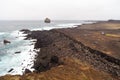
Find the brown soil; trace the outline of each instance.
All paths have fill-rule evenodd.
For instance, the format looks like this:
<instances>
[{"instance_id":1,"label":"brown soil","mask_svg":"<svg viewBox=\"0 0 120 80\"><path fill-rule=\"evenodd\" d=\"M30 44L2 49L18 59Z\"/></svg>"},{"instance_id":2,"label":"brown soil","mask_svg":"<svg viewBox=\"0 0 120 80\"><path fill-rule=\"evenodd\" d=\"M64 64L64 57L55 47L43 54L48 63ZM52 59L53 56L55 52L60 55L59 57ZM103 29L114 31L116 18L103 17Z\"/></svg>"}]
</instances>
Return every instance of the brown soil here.
<instances>
[{"instance_id":1,"label":"brown soil","mask_svg":"<svg viewBox=\"0 0 120 80\"><path fill-rule=\"evenodd\" d=\"M57 30L57 31L66 35L72 38L77 41L82 43L86 46L88 46L94 49L102 52L118 59L120 59L120 30L109 30L103 29L105 30L101 29L103 30L94 30L96 29L90 30L84 29L80 29L74 28L76 29L67 29ZM113 35L119 35L117 36L111 36ZM104 32L104 34L101 33Z\"/></svg>"}]
</instances>

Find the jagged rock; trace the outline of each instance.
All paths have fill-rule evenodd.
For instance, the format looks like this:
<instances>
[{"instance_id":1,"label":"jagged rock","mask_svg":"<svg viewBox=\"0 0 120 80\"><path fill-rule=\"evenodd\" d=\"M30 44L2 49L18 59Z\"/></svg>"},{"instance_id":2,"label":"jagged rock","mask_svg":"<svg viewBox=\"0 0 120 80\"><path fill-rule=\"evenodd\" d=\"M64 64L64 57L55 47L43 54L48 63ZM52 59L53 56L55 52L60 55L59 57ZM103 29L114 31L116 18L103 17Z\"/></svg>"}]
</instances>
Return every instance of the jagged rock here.
<instances>
[{"instance_id":1,"label":"jagged rock","mask_svg":"<svg viewBox=\"0 0 120 80\"><path fill-rule=\"evenodd\" d=\"M50 23L52 21L48 18L47 18L43 21L46 23Z\"/></svg>"},{"instance_id":2,"label":"jagged rock","mask_svg":"<svg viewBox=\"0 0 120 80\"><path fill-rule=\"evenodd\" d=\"M10 41L6 40L3 41L4 44L11 43Z\"/></svg>"}]
</instances>

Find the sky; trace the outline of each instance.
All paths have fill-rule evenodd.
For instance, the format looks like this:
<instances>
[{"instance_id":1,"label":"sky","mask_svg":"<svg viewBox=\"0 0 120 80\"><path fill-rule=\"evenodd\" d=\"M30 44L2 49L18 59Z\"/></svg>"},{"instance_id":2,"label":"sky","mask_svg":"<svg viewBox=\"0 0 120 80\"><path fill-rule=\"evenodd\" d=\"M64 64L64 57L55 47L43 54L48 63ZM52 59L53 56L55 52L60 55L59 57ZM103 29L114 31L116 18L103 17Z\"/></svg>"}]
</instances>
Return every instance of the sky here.
<instances>
[{"instance_id":1,"label":"sky","mask_svg":"<svg viewBox=\"0 0 120 80\"><path fill-rule=\"evenodd\" d=\"M0 0L0 20L41 20L47 17L48 17L54 20L101 20L116 19L120 19L120 0Z\"/></svg>"}]
</instances>

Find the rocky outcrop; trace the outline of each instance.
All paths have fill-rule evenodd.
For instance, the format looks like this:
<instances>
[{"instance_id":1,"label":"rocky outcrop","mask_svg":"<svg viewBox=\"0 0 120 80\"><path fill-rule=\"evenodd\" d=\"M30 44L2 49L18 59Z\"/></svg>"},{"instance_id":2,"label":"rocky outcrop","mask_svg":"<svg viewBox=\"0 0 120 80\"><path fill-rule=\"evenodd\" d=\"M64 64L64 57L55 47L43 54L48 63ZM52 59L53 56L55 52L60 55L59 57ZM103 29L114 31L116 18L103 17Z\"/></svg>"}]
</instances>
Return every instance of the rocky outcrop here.
<instances>
[{"instance_id":1,"label":"rocky outcrop","mask_svg":"<svg viewBox=\"0 0 120 80\"><path fill-rule=\"evenodd\" d=\"M25 34L29 34L31 31L28 29L23 29L19 31L23 32Z\"/></svg>"},{"instance_id":2,"label":"rocky outcrop","mask_svg":"<svg viewBox=\"0 0 120 80\"><path fill-rule=\"evenodd\" d=\"M43 21L46 23L50 23L52 21L48 18L47 18Z\"/></svg>"},{"instance_id":3,"label":"rocky outcrop","mask_svg":"<svg viewBox=\"0 0 120 80\"><path fill-rule=\"evenodd\" d=\"M36 38L37 40L36 45L35 43L35 48L41 48L39 54L38 52L38 57L37 55L36 60L34 64L34 67L38 72L45 71L51 68L53 66L49 66L52 64L50 63L55 63L59 64L58 61L59 57L73 57L83 61L84 62L85 62L91 65L95 68L99 70L101 70L113 75L116 76L120 77L120 60L116 59L113 57L109 56L106 54L97 50L95 50L87 46L86 46L80 42L78 41L77 41L71 37L55 30L50 30L52 31L35 31L31 33L33 34L27 36L29 37ZM58 56L56 57L51 57L53 56ZM39 34L39 38L38 36Z\"/></svg>"},{"instance_id":4,"label":"rocky outcrop","mask_svg":"<svg viewBox=\"0 0 120 80\"><path fill-rule=\"evenodd\" d=\"M58 57L51 54L52 55L48 54L44 53L45 54L41 54L41 58L40 56L38 57L37 58L35 62L34 63L33 69L34 68L36 72L42 72L48 70L52 67L58 66L60 63L60 62Z\"/></svg>"}]
</instances>

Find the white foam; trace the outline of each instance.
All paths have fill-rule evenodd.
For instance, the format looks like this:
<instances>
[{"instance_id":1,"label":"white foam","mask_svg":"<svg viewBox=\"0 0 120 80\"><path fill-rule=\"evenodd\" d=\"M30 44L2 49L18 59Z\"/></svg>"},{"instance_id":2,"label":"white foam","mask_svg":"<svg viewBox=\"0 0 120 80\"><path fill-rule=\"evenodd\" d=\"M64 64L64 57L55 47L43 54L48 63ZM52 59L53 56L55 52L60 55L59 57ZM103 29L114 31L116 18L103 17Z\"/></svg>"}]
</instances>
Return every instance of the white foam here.
<instances>
[{"instance_id":1,"label":"white foam","mask_svg":"<svg viewBox=\"0 0 120 80\"><path fill-rule=\"evenodd\" d=\"M46 26L38 28L31 29L34 30L41 30L39 31L46 30L56 29L63 28L68 28L77 27L74 25L80 25L82 23L70 23L66 24L59 24L52 26Z\"/></svg>"},{"instance_id":2,"label":"white foam","mask_svg":"<svg viewBox=\"0 0 120 80\"><path fill-rule=\"evenodd\" d=\"M32 31L35 30L41 30L39 31L46 30L56 29L63 28L71 28L69 27L73 28L71 27L77 27L71 24L71 25L60 24L62 25L58 25L51 27L44 27L32 29Z\"/></svg>"},{"instance_id":3,"label":"white foam","mask_svg":"<svg viewBox=\"0 0 120 80\"><path fill-rule=\"evenodd\" d=\"M1 65L0 67L3 67L1 68L5 71L4 72L0 74L0 75L11 74L13 75L18 74L22 75L25 69L28 69L32 71L35 70L31 68L33 65L34 59L36 54L34 50L34 45L32 45L26 44L28 45L23 46L25 47L21 46L16 49L10 50L8 50L8 53L12 53L14 54L10 54L8 58L8 56L4 57L2 57L2 61L3 59L4 61L3 60L1 64L5 64L6 65ZM16 51L17 51L17 49L21 51L21 53L17 54L13 53ZM9 73L8 72L11 68L15 69ZM11 60L10 58L11 56Z\"/></svg>"},{"instance_id":4,"label":"white foam","mask_svg":"<svg viewBox=\"0 0 120 80\"><path fill-rule=\"evenodd\" d=\"M66 27L77 27L74 25L81 25L81 23L71 23L67 24L58 24L57 26L68 28Z\"/></svg>"},{"instance_id":5,"label":"white foam","mask_svg":"<svg viewBox=\"0 0 120 80\"><path fill-rule=\"evenodd\" d=\"M32 71L35 70L31 68L33 65L34 60L36 53L32 50L34 49L34 45L30 46L26 46L27 49L20 54L21 58L22 57L21 61L20 66L14 67L14 72L9 73L14 75L15 74L21 74L22 75L25 69L28 69ZM17 55L17 54L16 53L16 55Z\"/></svg>"},{"instance_id":6,"label":"white foam","mask_svg":"<svg viewBox=\"0 0 120 80\"><path fill-rule=\"evenodd\" d=\"M1 57L0 66L0 76L4 75L9 74L15 75L18 74L22 75L25 69L28 69L32 71L35 69L30 68L34 65L33 64L35 57L36 53L34 49L34 43L36 43L32 41L36 41L35 39L31 40L23 40L25 37L24 38L25 34L21 34L23 33L18 31L13 31L13 32L8 35L10 36L14 39L12 41L11 39L11 44L5 46L3 46L8 48L6 52L7 53L6 55ZM8 72L12 67L14 70L10 72ZM15 54L15 52L16 52L19 51L22 53Z\"/></svg>"},{"instance_id":7,"label":"white foam","mask_svg":"<svg viewBox=\"0 0 120 80\"><path fill-rule=\"evenodd\" d=\"M0 35L6 34L4 32L0 32Z\"/></svg>"},{"instance_id":8,"label":"white foam","mask_svg":"<svg viewBox=\"0 0 120 80\"><path fill-rule=\"evenodd\" d=\"M15 31L13 31L10 35L14 37L22 37L28 35L26 34L22 34L24 33L17 30Z\"/></svg>"}]
</instances>

